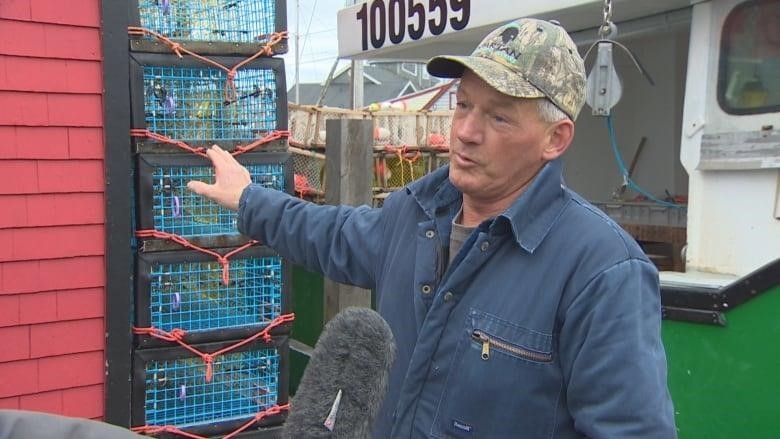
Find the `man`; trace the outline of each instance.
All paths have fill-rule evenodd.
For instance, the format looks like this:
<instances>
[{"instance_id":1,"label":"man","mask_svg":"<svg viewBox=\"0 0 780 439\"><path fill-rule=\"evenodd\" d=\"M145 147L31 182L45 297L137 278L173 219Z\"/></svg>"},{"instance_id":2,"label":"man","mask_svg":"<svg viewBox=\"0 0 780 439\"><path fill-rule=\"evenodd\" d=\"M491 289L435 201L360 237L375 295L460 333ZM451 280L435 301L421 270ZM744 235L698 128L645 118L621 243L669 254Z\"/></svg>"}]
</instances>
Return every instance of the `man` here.
<instances>
[{"instance_id":1,"label":"man","mask_svg":"<svg viewBox=\"0 0 780 439\"><path fill-rule=\"evenodd\" d=\"M672 406L666 384L666 358L660 336L660 298L657 272L633 239L606 216L562 184L560 158L572 141L575 120L584 101L584 65L573 42L557 23L521 18L490 33L469 57L439 56L429 61L428 72L439 77L461 77L451 131L450 164L388 196L383 208L318 206L249 183L249 175L227 152L215 147L208 151L217 172L214 186L192 181L190 189L238 211L239 230L275 248L285 257L339 281L377 290L377 308L392 328L399 348L383 410L375 428L376 437L425 438L576 438L675 438Z\"/></svg>"}]
</instances>

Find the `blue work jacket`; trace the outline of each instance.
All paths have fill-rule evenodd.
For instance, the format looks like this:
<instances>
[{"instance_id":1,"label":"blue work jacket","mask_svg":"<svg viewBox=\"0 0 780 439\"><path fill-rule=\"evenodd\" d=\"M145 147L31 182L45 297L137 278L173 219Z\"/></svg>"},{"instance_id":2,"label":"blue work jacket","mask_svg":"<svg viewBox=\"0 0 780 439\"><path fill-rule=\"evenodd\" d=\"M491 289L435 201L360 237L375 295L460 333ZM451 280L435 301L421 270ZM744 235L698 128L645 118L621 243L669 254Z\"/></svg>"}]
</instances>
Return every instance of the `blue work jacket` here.
<instances>
[{"instance_id":1,"label":"blue work jacket","mask_svg":"<svg viewBox=\"0 0 780 439\"><path fill-rule=\"evenodd\" d=\"M672 403L667 389L665 352L661 340L661 308L657 270L635 241L607 216L563 185L560 160L547 163L530 186L503 214L479 224L448 267L448 250L452 219L461 207L462 195L449 181L445 166L387 197L383 208L315 205L253 184L244 191L240 200L238 222L240 231L270 245L284 257L338 281L376 290L378 310L393 330L398 349L384 404L375 427L375 437L415 438L676 438Z\"/></svg>"}]
</instances>

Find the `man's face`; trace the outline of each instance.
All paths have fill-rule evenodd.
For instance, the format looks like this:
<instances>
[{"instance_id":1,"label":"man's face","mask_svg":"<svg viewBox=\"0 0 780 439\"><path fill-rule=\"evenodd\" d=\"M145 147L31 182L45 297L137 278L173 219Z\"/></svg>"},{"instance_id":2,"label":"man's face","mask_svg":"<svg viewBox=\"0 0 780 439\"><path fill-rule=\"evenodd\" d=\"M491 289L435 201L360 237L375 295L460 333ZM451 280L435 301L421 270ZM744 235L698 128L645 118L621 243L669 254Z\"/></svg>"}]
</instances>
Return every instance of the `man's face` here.
<instances>
[{"instance_id":1,"label":"man's face","mask_svg":"<svg viewBox=\"0 0 780 439\"><path fill-rule=\"evenodd\" d=\"M450 158L450 181L471 200L486 204L505 204L517 197L549 158L544 154L551 134L550 124L540 120L537 111L537 104L531 100L510 97L495 90L466 68L462 77L457 93L457 106L452 120Z\"/></svg>"}]
</instances>

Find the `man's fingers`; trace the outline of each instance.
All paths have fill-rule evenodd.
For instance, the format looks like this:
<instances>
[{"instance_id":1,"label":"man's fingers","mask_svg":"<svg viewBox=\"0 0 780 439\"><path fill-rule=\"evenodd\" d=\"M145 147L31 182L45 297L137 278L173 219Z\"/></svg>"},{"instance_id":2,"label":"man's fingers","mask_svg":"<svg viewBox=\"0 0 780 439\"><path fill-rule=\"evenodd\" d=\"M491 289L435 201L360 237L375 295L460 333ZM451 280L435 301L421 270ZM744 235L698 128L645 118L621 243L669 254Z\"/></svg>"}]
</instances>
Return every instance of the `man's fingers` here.
<instances>
[{"instance_id":1,"label":"man's fingers","mask_svg":"<svg viewBox=\"0 0 780 439\"><path fill-rule=\"evenodd\" d=\"M212 185L199 181L192 180L187 183L188 189L198 195L204 196L208 196L211 191L213 185Z\"/></svg>"},{"instance_id":2,"label":"man's fingers","mask_svg":"<svg viewBox=\"0 0 780 439\"><path fill-rule=\"evenodd\" d=\"M224 155L220 152L225 152L217 145L214 145L206 150L206 154L211 161L213 165L217 166L224 162Z\"/></svg>"}]
</instances>

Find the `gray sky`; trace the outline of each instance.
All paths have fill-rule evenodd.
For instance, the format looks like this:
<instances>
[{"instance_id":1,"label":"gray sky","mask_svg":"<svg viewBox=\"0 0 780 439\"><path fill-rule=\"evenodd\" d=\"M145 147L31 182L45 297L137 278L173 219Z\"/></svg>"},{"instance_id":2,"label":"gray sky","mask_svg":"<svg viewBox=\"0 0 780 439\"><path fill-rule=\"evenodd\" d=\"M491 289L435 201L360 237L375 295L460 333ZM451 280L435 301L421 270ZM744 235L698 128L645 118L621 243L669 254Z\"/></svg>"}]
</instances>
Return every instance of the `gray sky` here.
<instances>
[{"instance_id":1,"label":"gray sky","mask_svg":"<svg viewBox=\"0 0 780 439\"><path fill-rule=\"evenodd\" d=\"M294 85L295 77L296 31L300 31L299 41L301 48L299 60L299 77L301 83L320 82L324 81L338 55L337 30L337 10L344 8L345 0L287 0L287 19L289 35L288 43L289 49L288 53L284 55L287 85L288 89ZM300 17L300 27L297 26L296 15ZM341 61L339 67L347 65L348 61ZM296 4L300 4L300 10L296 13Z\"/></svg>"}]
</instances>

